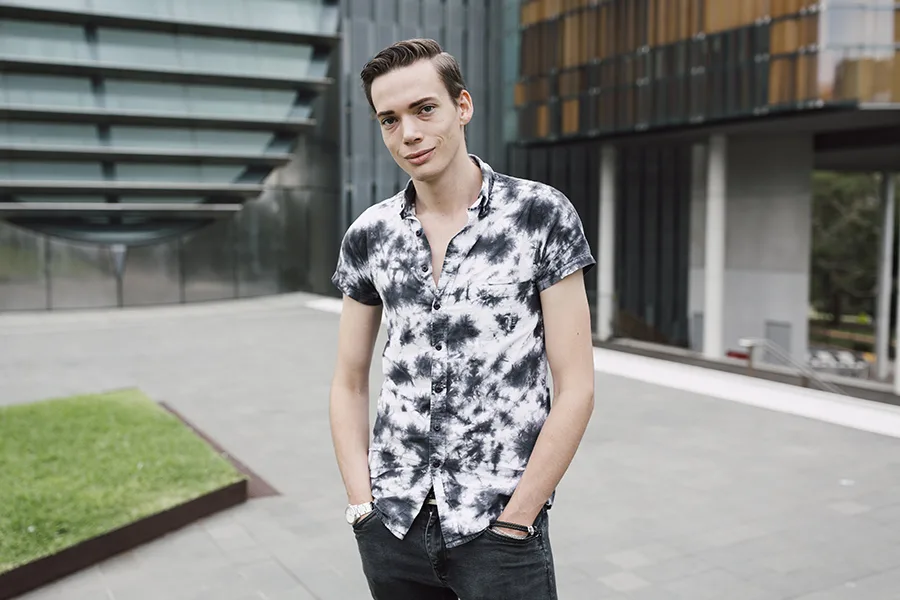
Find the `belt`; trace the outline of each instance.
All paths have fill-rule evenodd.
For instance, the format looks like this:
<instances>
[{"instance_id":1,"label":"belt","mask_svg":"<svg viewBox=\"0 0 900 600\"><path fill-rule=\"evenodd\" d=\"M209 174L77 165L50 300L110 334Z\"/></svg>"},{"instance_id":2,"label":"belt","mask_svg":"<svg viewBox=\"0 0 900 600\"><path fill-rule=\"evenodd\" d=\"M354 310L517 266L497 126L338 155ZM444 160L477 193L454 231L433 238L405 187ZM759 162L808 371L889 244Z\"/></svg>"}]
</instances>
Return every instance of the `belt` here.
<instances>
[{"instance_id":1,"label":"belt","mask_svg":"<svg viewBox=\"0 0 900 600\"><path fill-rule=\"evenodd\" d=\"M437 501L434 495L434 491L432 489L428 494L425 501L427 505L428 504L433 505L437 505Z\"/></svg>"}]
</instances>

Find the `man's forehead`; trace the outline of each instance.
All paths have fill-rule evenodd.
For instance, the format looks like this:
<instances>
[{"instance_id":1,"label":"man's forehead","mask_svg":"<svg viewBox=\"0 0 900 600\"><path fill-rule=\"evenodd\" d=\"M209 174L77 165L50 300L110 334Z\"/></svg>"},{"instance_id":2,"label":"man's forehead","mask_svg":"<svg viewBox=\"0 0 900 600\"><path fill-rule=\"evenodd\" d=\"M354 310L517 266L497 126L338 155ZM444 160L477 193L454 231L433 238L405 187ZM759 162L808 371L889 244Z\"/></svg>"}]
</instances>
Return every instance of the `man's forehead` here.
<instances>
[{"instance_id":1,"label":"man's forehead","mask_svg":"<svg viewBox=\"0 0 900 600\"><path fill-rule=\"evenodd\" d=\"M375 79L372 84L371 92L373 102L377 111L391 110L395 111L407 109L410 104L428 96L442 99L446 92L444 86L433 65L426 61L421 61L407 67L402 67Z\"/></svg>"}]
</instances>

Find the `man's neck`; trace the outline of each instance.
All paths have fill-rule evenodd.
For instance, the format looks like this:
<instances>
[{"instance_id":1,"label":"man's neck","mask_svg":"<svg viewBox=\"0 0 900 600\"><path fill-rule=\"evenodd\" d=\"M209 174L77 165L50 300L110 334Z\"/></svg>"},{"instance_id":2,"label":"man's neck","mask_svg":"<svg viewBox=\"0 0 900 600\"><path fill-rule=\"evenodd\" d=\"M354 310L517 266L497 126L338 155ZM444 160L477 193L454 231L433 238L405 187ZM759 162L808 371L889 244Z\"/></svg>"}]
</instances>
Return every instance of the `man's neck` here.
<instances>
[{"instance_id":1,"label":"man's neck","mask_svg":"<svg viewBox=\"0 0 900 600\"><path fill-rule=\"evenodd\" d=\"M443 216L450 216L466 210L477 201L482 182L482 174L479 168L465 152L455 159L439 177L426 182L414 181L416 193L416 214L431 214Z\"/></svg>"}]
</instances>

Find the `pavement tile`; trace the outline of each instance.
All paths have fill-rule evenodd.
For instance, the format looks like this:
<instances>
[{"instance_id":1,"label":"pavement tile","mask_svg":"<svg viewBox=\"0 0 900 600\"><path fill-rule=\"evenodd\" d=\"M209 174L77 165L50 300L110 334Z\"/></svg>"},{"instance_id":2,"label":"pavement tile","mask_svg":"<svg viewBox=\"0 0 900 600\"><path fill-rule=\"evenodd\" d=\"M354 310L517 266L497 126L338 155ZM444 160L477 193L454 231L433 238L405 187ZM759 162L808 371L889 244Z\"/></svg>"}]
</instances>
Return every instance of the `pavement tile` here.
<instances>
[{"instance_id":1,"label":"pavement tile","mask_svg":"<svg viewBox=\"0 0 900 600\"><path fill-rule=\"evenodd\" d=\"M305 587L298 585L290 589L277 592L263 594L265 600L318 600Z\"/></svg>"},{"instance_id":2,"label":"pavement tile","mask_svg":"<svg viewBox=\"0 0 900 600\"><path fill-rule=\"evenodd\" d=\"M862 514L871 511L873 507L857 502L850 500L846 501L838 502L827 505L829 508L841 514L848 515L853 515Z\"/></svg>"},{"instance_id":3,"label":"pavement tile","mask_svg":"<svg viewBox=\"0 0 900 600\"><path fill-rule=\"evenodd\" d=\"M664 584L665 589L686 600L719 600L723 599L734 600L772 600L772 594L745 581L721 569L716 569L693 575Z\"/></svg>"},{"instance_id":4,"label":"pavement tile","mask_svg":"<svg viewBox=\"0 0 900 600\"><path fill-rule=\"evenodd\" d=\"M628 570L652 564L655 562L654 560L639 550L628 550L630 551L619 552L607 555L603 557L606 561L624 570Z\"/></svg>"},{"instance_id":5,"label":"pavement tile","mask_svg":"<svg viewBox=\"0 0 900 600\"><path fill-rule=\"evenodd\" d=\"M630 572L625 571L614 574L600 577L599 581L609 588L619 592L627 592L647 587L651 585L651 583Z\"/></svg>"},{"instance_id":6,"label":"pavement tile","mask_svg":"<svg viewBox=\"0 0 900 600\"><path fill-rule=\"evenodd\" d=\"M643 579L655 583L664 583L711 571L717 568L713 564L695 556L682 556L666 560L653 565L634 569L635 573Z\"/></svg>"}]
</instances>

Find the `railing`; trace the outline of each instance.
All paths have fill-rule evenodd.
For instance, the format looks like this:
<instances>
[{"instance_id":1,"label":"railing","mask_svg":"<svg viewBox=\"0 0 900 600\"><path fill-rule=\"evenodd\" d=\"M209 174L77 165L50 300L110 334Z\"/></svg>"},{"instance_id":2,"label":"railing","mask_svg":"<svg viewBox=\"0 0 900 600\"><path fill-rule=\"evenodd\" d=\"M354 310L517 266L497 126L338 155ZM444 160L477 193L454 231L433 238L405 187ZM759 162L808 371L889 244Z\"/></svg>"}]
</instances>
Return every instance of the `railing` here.
<instances>
[{"instance_id":1,"label":"railing","mask_svg":"<svg viewBox=\"0 0 900 600\"><path fill-rule=\"evenodd\" d=\"M777 358L796 370L804 387L809 387L810 381L818 384L823 390L845 396L845 392L835 385L823 380L814 370L791 357L783 348L765 338L746 338L740 340L740 345L748 350L748 370L752 373L755 367L756 355L756 350L760 348L764 349Z\"/></svg>"}]
</instances>

